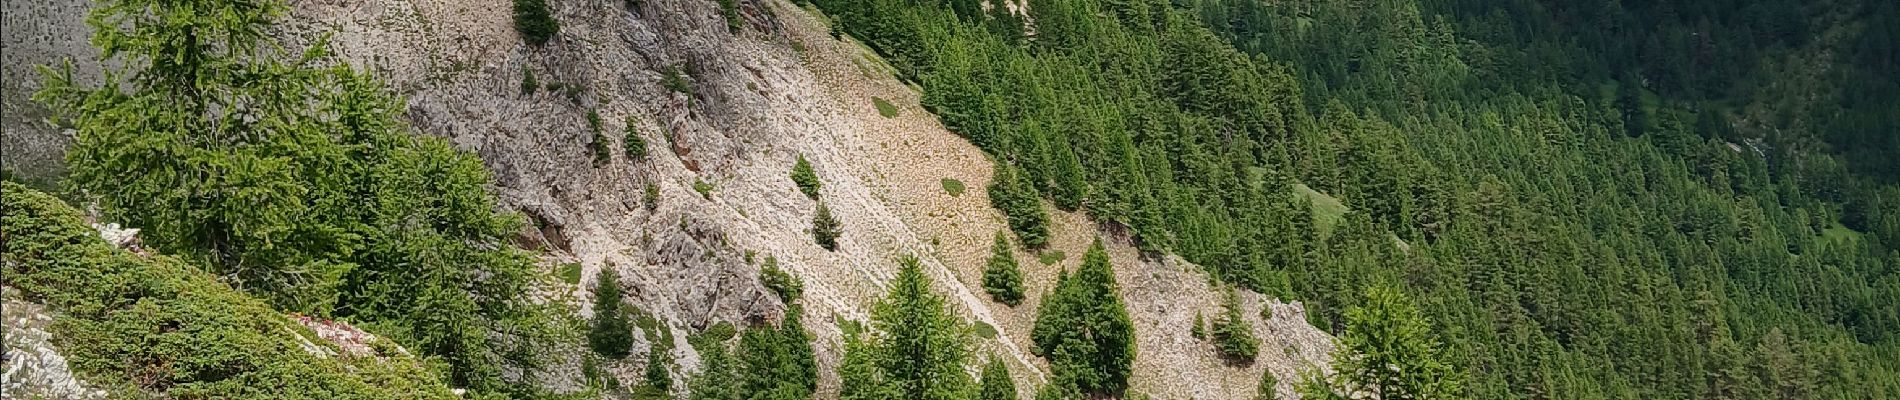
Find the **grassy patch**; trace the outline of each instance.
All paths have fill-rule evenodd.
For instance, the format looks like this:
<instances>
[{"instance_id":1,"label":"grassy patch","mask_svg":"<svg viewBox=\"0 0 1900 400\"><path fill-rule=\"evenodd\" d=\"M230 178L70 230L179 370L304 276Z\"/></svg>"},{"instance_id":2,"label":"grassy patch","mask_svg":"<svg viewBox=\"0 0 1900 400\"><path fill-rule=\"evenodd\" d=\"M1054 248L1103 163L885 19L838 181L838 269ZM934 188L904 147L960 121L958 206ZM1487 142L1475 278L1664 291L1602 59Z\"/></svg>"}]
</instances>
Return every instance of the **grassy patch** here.
<instances>
[{"instance_id":1,"label":"grassy patch","mask_svg":"<svg viewBox=\"0 0 1900 400\"><path fill-rule=\"evenodd\" d=\"M702 195L703 198L710 200L710 192L714 189L713 185L702 180L696 180L693 185L693 189L697 192Z\"/></svg>"},{"instance_id":2,"label":"grassy patch","mask_svg":"<svg viewBox=\"0 0 1900 400\"><path fill-rule=\"evenodd\" d=\"M1053 265L1066 259L1066 255L1063 251L1052 250L1050 251L1046 251L1038 254L1038 261L1045 265Z\"/></svg>"},{"instance_id":3,"label":"grassy patch","mask_svg":"<svg viewBox=\"0 0 1900 400\"><path fill-rule=\"evenodd\" d=\"M848 319L841 315L835 314L833 316L834 321L843 333L848 336L858 334L864 332L865 328L861 322L854 320Z\"/></svg>"},{"instance_id":4,"label":"grassy patch","mask_svg":"<svg viewBox=\"0 0 1900 400\"><path fill-rule=\"evenodd\" d=\"M682 68L677 64L663 71L663 75L661 81L662 86L670 90L676 92L690 95L694 95L694 90L691 84L687 81Z\"/></svg>"},{"instance_id":5,"label":"grassy patch","mask_svg":"<svg viewBox=\"0 0 1900 400\"><path fill-rule=\"evenodd\" d=\"M872 100L880 115L887 118L891 118L895 117L899 114L899 110L890 102L880 97L873 97Z\"/></svg>"},{"instance_id":6,"label":"grassy patch","mask_svg":"<svg viewBox=\"0 0 1900 400\"><path fill-rule=\"evenodd\" d=\"M1862 233L1838 224L1835 224L1822 231L1822 237L1827 241L1837 243L1854 243L1859 241L1864 237Z\"/></svg>"},{"instance_id":7,"label":"grassy patch","mask_svg":"<svg viewBox=\"0 0 1900 400\"><path fill-rule=\"evenodd\" d=\"M980 321L976 321L973 327L973 333L979 337L985 339L994 339L998 336L998 332L994 326L988 323Z\"/></svg>"},{"instance_id":8,"label":"grassy patch","mask_svg":"<svg viewBox=\"0 0 1900 400\"><path fill-rule=\"evenodd\" d=\"M1337 199L1328 195L1318 192L1304 184L1295 184L1294 190L1297 195L1303 196L1311 202L1315 220L1315 225L1319 232L1320 236L1328 235L1337 224L1343 221L1343 216L1349 209Z\"/></svg>"},{"instance_id":9,"label":"grassy patch","mask_svg":"<svg viewBox=\"0 0 1900 400\"><path fill-rule=\"evenodd\" d=\"M966 189L966 187L964 183L958 180L949 178L945 178L941 180L941 184L946 193L954 197L960 196Z\"/></svg>"},{"instance_id":10,"label":"grassy patch","mask_svg":"<svg viewBox=\"0 0 1900 400\"><path fill-rule=\"evenodd\" d=\"M582 271L582 265L579 263L569 263L561 265L558 274L562 281L571 285L575 285L580 282Z\"/></svg>"}]
</instances>

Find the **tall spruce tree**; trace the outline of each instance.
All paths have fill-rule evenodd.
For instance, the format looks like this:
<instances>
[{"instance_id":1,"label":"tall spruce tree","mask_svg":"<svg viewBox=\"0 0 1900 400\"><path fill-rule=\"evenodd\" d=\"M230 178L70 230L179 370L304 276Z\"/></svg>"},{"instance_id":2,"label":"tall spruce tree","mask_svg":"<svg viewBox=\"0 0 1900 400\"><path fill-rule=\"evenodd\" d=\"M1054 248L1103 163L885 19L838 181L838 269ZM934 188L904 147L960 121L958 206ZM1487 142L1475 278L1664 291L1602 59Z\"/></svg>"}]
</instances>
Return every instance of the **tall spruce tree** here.
<instances>
[{"instance_id":1,"label":"tall spruce tree","mask_svg":"<svg viewBox=\"0 0 1900 400\"><path fill-rule=\"evenodd\" d=\"M590 347L598 354L613 359L625 358L630 354L632 342L632 327L622 310L622 291L618 282L617 273L611 268L603 267L596 281L594 292L594 314L589 327L588 339Z\"/></svg>"},{"instance_id":2,"label":"tall spruce tree","mask_svg":"<svg viewBox=\"0 0 1900 400\"><path fill-rule=\"evenodd\" d=\"M964 334L964 325L948 310L945 298L932 289L930 280L924 274L919 260L913 256L905 256L899 259L900 269L889 294L874 307L872 322L877 331L878 363L892 387L904 398L926 400L947 400L964 398L973 387L969 377L964 371L964 364L969 357L968 339Z\"/></svg>"},{"instance_id":3,"label":"tall spruce tree","mask_svg":"<svg viewBox=\"0 0 1900 400\"><path fill-rule=\"evenodd\" d=\"M1024 296L1024 291L1020 267L1015 257L1013 248L1008 241L1004 232L998 231L995 235L992 247L992 256L988 259L984 274L984 287L994 300L1013 307L1020 304Z\"/></svg>"}]
</instances>

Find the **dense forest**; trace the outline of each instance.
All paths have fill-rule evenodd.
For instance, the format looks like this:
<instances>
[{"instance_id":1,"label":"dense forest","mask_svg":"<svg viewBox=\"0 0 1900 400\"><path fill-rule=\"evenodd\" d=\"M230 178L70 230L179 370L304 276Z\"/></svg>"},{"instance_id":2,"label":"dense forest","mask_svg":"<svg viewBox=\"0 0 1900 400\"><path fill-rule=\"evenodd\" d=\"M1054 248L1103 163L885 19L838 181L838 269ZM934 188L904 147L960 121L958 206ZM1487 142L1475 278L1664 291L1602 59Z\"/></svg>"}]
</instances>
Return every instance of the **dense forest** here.
<instances>
[{"instance_id":1,"label":"dense forest","mask_svg":"<svg viewBox=\"0 0 1900 400\"><path fill-rule=\"evenodd\" d=\"M1710 1L1616 2L1372 0L1252 1L1030 0L1021 7L905 0L814 0L840 31L868 42L924 88L926 107L999 160L998 198L1047 197L1060 209L1083 210L1152 253L1173 252L1208 268L1217 279L1271 295L1307 301L1314 324L1346 335L1354 310L1390 284L1416 299L1444 348L1436 354L1464 377L1463 385L1440 385L1418 398L1888 398L1900 393L1900 277L1890 243L1900 243L1894 219L1895 86L1894 5L1883 2ZM998 200L1025 245L1039 243L1040 204ZM1312 206L1336 198L1348 210Z\"/></svg>"}]
</instances>

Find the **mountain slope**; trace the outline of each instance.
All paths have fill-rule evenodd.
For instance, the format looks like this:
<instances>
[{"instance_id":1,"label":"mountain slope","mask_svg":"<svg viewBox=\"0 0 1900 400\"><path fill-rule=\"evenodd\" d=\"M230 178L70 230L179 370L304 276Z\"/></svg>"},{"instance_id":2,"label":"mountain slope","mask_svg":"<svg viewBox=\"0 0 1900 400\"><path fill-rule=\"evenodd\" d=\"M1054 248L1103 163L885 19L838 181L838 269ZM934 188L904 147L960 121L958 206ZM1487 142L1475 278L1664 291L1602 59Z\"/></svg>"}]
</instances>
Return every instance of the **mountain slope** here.
<instances>
[{"instance_id":1,"label":"mountain slope","mask_svg":"<svg viewBox=\"0 0 1900 400\"><path fill-rule=\"evenodd\" d=\"M338 57L377 74L409 99L408 119L417 129L478 154L495 175L503 205L526 213L537 227L517 242L543 248L551 261L580 263L583 277L573 288L589 288L602 267L618 270L628 301L677 331L701 330L717 321L776 321L785 308L758 283L750 260L770 256L806 283L806 322L818 339L822 397L836 392L833 370L842 349L838 319L863 320L894 274L898 255L917 254L961 316L993 326L1003 340L979 340L979 347L1007 357L1025 396L1043 381L1039 359L1026 351L1036 305L1060 268L1074 268L1099 229L1078 213L1058 213L1050 251L1071 255L1053 266L1033 262L1035 255L1023 252L1029 301L1013 309L988 301L979 284L991 234L1006 227L981 188L988 184L990 163L976 147L939 125L873 53L851 42L834 40L814 13L778 1L737 3L740 32L729 31L716 2L648 0L627 9L620 3L552 3L563 29L553 41L537 48L522 43L509 24L508 1L298 1L281 25L284 37L305 43L326 32ZM1326 335L1307 325L1300 307L1246 296L1244 313L1266 345L1262 361L1243 368L1225 366L1206 343L1188 336L1197 310L1216 314L1220 299L1198 267L1175 259L1145 260L1121 240L1107 241L1139 337L1134 390L1166 397L1231 398L1250 396L1262 370L1270 367L1282 382L1293 382L1297 370L1325 363L1332 345ZM807 232L815 203L799 194L786 174L801 153L812 162L824 184L820 197L843 222L845 234L836 253L815 246ZM633 161L618 152L597 166L589 145L596 138L586 119L590 111L599 114L608 149L619 149L626 120L649 145L649 157ZM564 356L543 383L559 391L580 390L582 367ZM673 347L683 376L699 369L698 356L679 334ZM634 382L639 365L615 363L606 368ZM952 197L940 185L946 177L973 189ZM874 97L896 105L896 117L880 116ZM532 71L538 88L524 92L525 71ZM647 185L658 188L657 205L644 199ZM78 14L46 17L78 25ZM1274 307L1271 320L1259 320L1262 307ZM591 302L571 299L584 315ZM46 161L15 158L6 161L38 164ZM636 360L648 345L636 343ZM9 91L9 105L23 100Z\"/></svg>"}]
</instances>

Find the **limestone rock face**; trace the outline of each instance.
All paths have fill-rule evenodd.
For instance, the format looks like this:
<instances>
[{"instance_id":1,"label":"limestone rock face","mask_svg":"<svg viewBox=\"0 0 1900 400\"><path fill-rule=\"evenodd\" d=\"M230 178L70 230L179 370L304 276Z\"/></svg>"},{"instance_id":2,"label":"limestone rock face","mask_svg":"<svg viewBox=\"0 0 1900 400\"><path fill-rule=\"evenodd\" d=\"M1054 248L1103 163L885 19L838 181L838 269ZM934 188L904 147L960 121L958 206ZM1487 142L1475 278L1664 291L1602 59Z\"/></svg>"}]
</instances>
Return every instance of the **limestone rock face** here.
<instances>
[{"instance_id":1,"label":"limestone rock face","mask_svg":"<svg viewBox=\"0 0 1900 400\"><path fill-rule=\"evenodd\" d=\"M4 362L0 362L0 390L10 398L83 399L103 399L107 395L105 391L92 388L74 375L57 347L52 342L53 336L48 327L54 318L43 306L17 298L17 293L10 288L5 288L4 304L0 306L0 331L4 331Z\"/></svg>"},{"instance_id":2,"label":"limestone rock face","mask_svg":"<svg viewBox=\"0 0 1900 400\"><path fill-rule=\"evenodd\" d=\"M841 320L864 320L896 274L898 256L917 255L956 313L997 333L977 340L976 354L996 354L1007 359L1025 399L1046 379L1046 361L1031 354L1029 335L1042 294L1053 286L1058 270L1076 268L1093 238L1105 235L1120 286L1139 335L1133 390L1159 398L1230 399L1251 397L1262 372L1271 371L1287 386L1304 370L1326 364L1332 339L1306 324L1300 305L1244 295L1245 314L1263 343L1261 361L1240 367L1223 363L1209 343L1189 336L1196 310L1218 314L1221 298L1199 267L1169 256L1150 260L1079 213L1055 212L1050 251L1069 255L1047 265L1023 251L1026 302L1014 308L990 301L980 284L993 233L1007 228L984 191L992 172L986 155L919 107L916 89L894 78L892 68L861 43L833 38L822 15L781 0L737 0L741 30L731 31L716 2L702 0L550 1L561 32L544 46L527 46L512 29L509 0L294 0L279 36L303 44L327 32L336 58L375 72L409 100L408 120L420 134L442 137L481 157L494 174L501 202L534 223L515 242L544 252L550 266L577 261L583 272L571 295L549 294L546 299L571 303L582 316L592 315L586 291L604 268L618 271L627 301L673 330L676 388L701 367L684 334L724 320L740 324L777 322L787 307L757 282L758 264L767 255L805 282L805 322L817 340L821 398L835 397L838 383L832 367L842 358ZM14 65L86 52L80 8L50 8L32 27L60 27L72 35L58 45L36 44L29 56L14 51L16 9L41 6L7 2L7 81L15 81ZM799 154L811 161L823 184L820 196L844 227L836 252L816 246L809 231L816 202L800 193L788 174ZM557 391L580 389L578 348L549 356L553 373L535 375ZM652 338L640 338L629 360L602 366L626 383L641 382L640 362ZM596 164L588 112L597 111L611 158ZM634 160L619 151L628 131L645 139L649 155ZM874 98L897 105L897 116L879 115ZM942 189L946 178L971 188L954 196ZM16 129L29 129L8 114L8 147ZM8 85L7 107L28 102ZM17 157L9 147L6 162L43 162Z\"/></svg>"}]
</instances>

